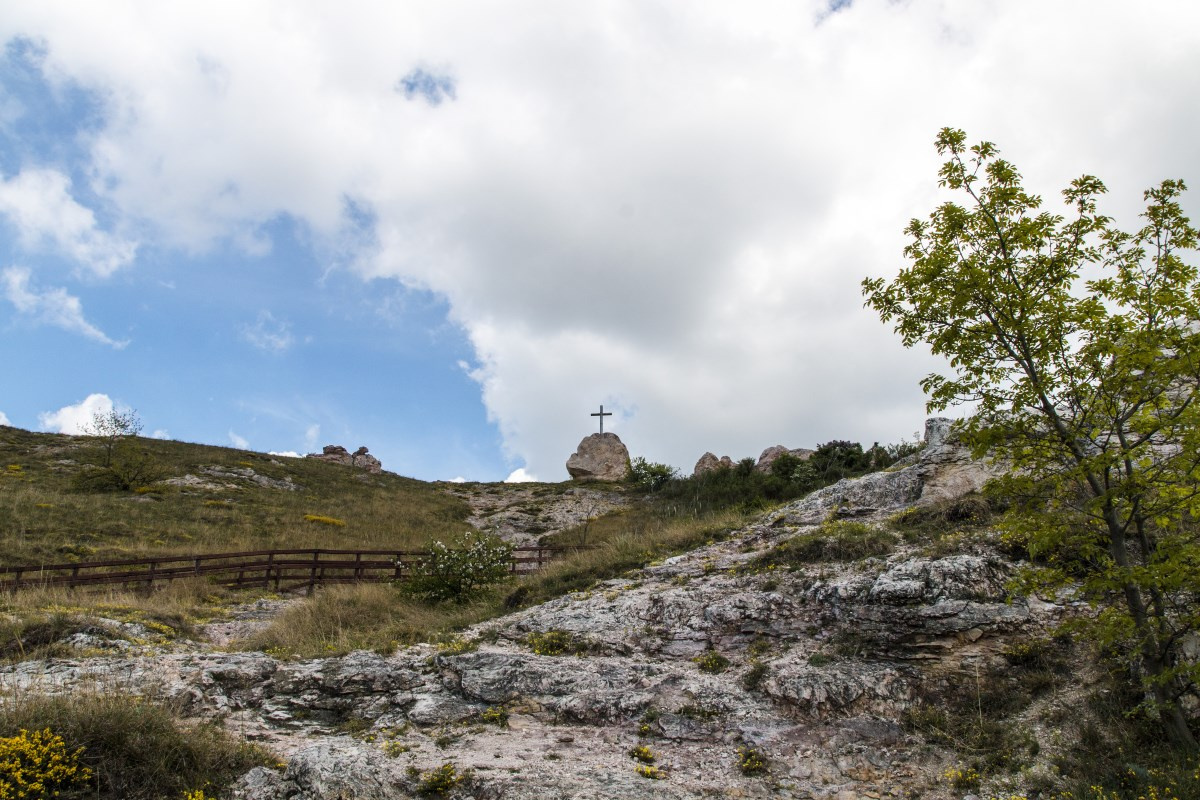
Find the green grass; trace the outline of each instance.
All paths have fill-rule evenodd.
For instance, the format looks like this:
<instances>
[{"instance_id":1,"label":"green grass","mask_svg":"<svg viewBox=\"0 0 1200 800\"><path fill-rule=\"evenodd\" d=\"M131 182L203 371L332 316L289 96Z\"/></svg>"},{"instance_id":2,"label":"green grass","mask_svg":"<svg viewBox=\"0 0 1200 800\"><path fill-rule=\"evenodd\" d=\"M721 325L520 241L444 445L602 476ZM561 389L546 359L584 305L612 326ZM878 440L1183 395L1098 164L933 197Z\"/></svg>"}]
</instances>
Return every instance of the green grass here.
<instances>
[{"instance_id":1,"label":"green grass","mask_svg":"<svg viewBox=\"0 0 1200 800\"><path fill-rule=\"evenodd\" d=\"M32 432L0 426L0 566L64 562L164 554L233 551L247 549L324 547L339 548L418 548L464 530L468 506L438 486L388 473L370 475L354 468L308 459L296 459L225 448L140 438L129 441L153 460L155 477L182 477L188 473L232 488L197 490L152 483L126 491L81 490L79 478L103 461L99 439ZM301 488L294 491L257 485L249 476L213 477L202 474L210 466L225 470L250 470L272 480L290 479Z\"/></svg>"},{"instance_id":2,"label":"green grass","mask_svg":"<svg viewBox=\"0 0 1200 800\"><path fill-rule=\"evenodd\" d=\"M170 706L115 692L96 692L61 696L23 693L0 700L0 737L16 736L20 730L50 730L63 738L69 752L83 747L79 761L93 774L87 786L63 791L61 798L97 798L101 800L177 800L185 792L203 789L208 796L217 796L231 781L256 765L274 765L278 760L262 748L236 739L217 725L183 721Z\"/></svg>"}]
</instances>

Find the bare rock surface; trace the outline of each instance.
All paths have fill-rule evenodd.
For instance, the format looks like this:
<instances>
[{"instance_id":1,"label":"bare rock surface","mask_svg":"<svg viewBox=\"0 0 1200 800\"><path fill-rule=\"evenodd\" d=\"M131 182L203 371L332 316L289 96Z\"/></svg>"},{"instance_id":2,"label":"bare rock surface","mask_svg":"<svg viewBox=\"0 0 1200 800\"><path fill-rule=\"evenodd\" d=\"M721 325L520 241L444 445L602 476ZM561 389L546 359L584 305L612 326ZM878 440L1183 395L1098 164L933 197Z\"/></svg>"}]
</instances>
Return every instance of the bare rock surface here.
<instances>
[{"instance_id":1,"label":"bare rock surface","mask_svg":"<svg viewBox=\"0 0 1200 800\"><path fill-rule=\"evenodd\" d=\"M596 433L585 437L580 443L575 453L571 455L566 464L567 471L573 480L594 480L617 481L623 480L628 472L629 460L629 451L616 434L610 433Z\"/></svg>"},{"instance_id":2,"label":"bare rock surface","mask_svg":"<svg viewBox=\"0 0 1200 800\"><path fill-rule=\"evenodd\" d=\"M910 465L900 464L890 470L843 480L814 492L774 512L772 519L777 524L814 524L831 517L870 516L955 498L981 489L985 483L1003 472L1003 467L991 462L973 459L967 449L954 439L947 418L933 418L927 424L925 445Z\"/></svg>"},{"instance_id":3,"label":"bare rock surface","mask_svg":"<svg viewBox=\"0 0 1200 800\"><path fill-rule=\"evenodd\" d=\"M584 484L494 484L484 486L445 484L445 491L466 501L472 510L467 522L477 530L493 533L518 546L536 544L541 537L551 535L566 529L584 525L590 520L625 506L634 501L620 491L597 488Z\"/></svg>"}]
</instances>

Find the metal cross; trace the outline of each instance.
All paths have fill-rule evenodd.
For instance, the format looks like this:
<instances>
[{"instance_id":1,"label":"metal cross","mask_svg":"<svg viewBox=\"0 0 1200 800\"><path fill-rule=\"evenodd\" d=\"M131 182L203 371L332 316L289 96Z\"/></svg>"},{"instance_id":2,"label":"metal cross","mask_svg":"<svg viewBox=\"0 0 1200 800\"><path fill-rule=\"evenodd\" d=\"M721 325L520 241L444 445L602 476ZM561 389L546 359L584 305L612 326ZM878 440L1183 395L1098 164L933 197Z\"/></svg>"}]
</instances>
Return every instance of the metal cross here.
<instances>
[{"instance_id":1,"label":"metal cross","mask_svg":"<svg viewBox=\"0 0 1200 800\"><path fill-rule=\"evenodd\" d=\"M599 417L600 427L600 433L603 434L603 418L606 416L611 416L614 414L611 412L605 412L602 403L600 406L600 411L597 413L592 413L591 416L595 416Z\"/></svg>"}]
</instances>

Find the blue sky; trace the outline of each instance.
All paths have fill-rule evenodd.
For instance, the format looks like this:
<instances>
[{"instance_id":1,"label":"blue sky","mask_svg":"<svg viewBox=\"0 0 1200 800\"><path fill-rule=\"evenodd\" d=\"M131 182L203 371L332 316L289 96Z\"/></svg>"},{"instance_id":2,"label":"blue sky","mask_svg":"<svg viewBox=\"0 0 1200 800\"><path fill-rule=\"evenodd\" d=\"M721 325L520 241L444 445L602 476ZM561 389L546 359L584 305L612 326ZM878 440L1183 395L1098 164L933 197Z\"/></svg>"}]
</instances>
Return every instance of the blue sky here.
<instances>
[{"instance_id":1,"label":"blue sky","mask_svg":"<svg viewBox=\"0 0 1200 800\"><path fill-rule=\"evenodd\" d=\"M912 437L924 418L918 378L939 365L919 350L909 351L861 305L858 281L900 269L904 224L938 202L933 134L946 124L995 141L1048 200L1080 172L1098 173L1110 186L1109 212L1131 226L1144 188L1168 176L1200 181L1200 10L1183 0L1135 8L1120 2L893 2L617 3L580 9L534 3L349 3L333 14L324 4L280 1L250 4L14 2L0 21L0 420L31 429L71 431L107 402L137 409L147 432L189 441L302 453L330 443L369 447L390 470L425 479L566 478L563 462L596 421L588 416L602 402L632 452L688 470L706 449L740 458L775 444L806 446L836 438L889 441Z\"/></svg>"}]
</instances>

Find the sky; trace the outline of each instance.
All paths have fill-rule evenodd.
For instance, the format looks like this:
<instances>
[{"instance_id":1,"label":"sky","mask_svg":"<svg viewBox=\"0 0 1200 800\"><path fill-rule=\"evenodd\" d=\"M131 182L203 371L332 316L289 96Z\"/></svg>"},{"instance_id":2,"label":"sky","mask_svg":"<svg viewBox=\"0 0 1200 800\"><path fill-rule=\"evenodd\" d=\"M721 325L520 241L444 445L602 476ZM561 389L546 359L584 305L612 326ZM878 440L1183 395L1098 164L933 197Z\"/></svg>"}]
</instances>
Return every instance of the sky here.
<instances>
[{"instance_id":1,"label":"sky","mask_svg":"<svg viewBox=\"0 0 1200 800\"><path fill-rule=\"evenodd\" d=\"M741 3L665 0L430 2L70 2L10 0L0 21L0 425L77 433L96 411L135 409L147 435L281 453L311 453L328 444L370 448L388 470L426 480L566 480L565 460L595 427L599 405L632 454L689 472L705 450L742 459L775 444L807 448L828 440L911 441L926 417L919 378L945 366L918 347L909 351L862 301L860 280L902 270L905 225L941 203L933 138L944 125L996 143L1053 210L1072 177L1095 173L1111 190L1100 209L1132 229L1146 189L1169 177L1193 182L1184 210L1200 218L1200 6L1192 0L797 0Z\"/></svg>"}]
</instances>

